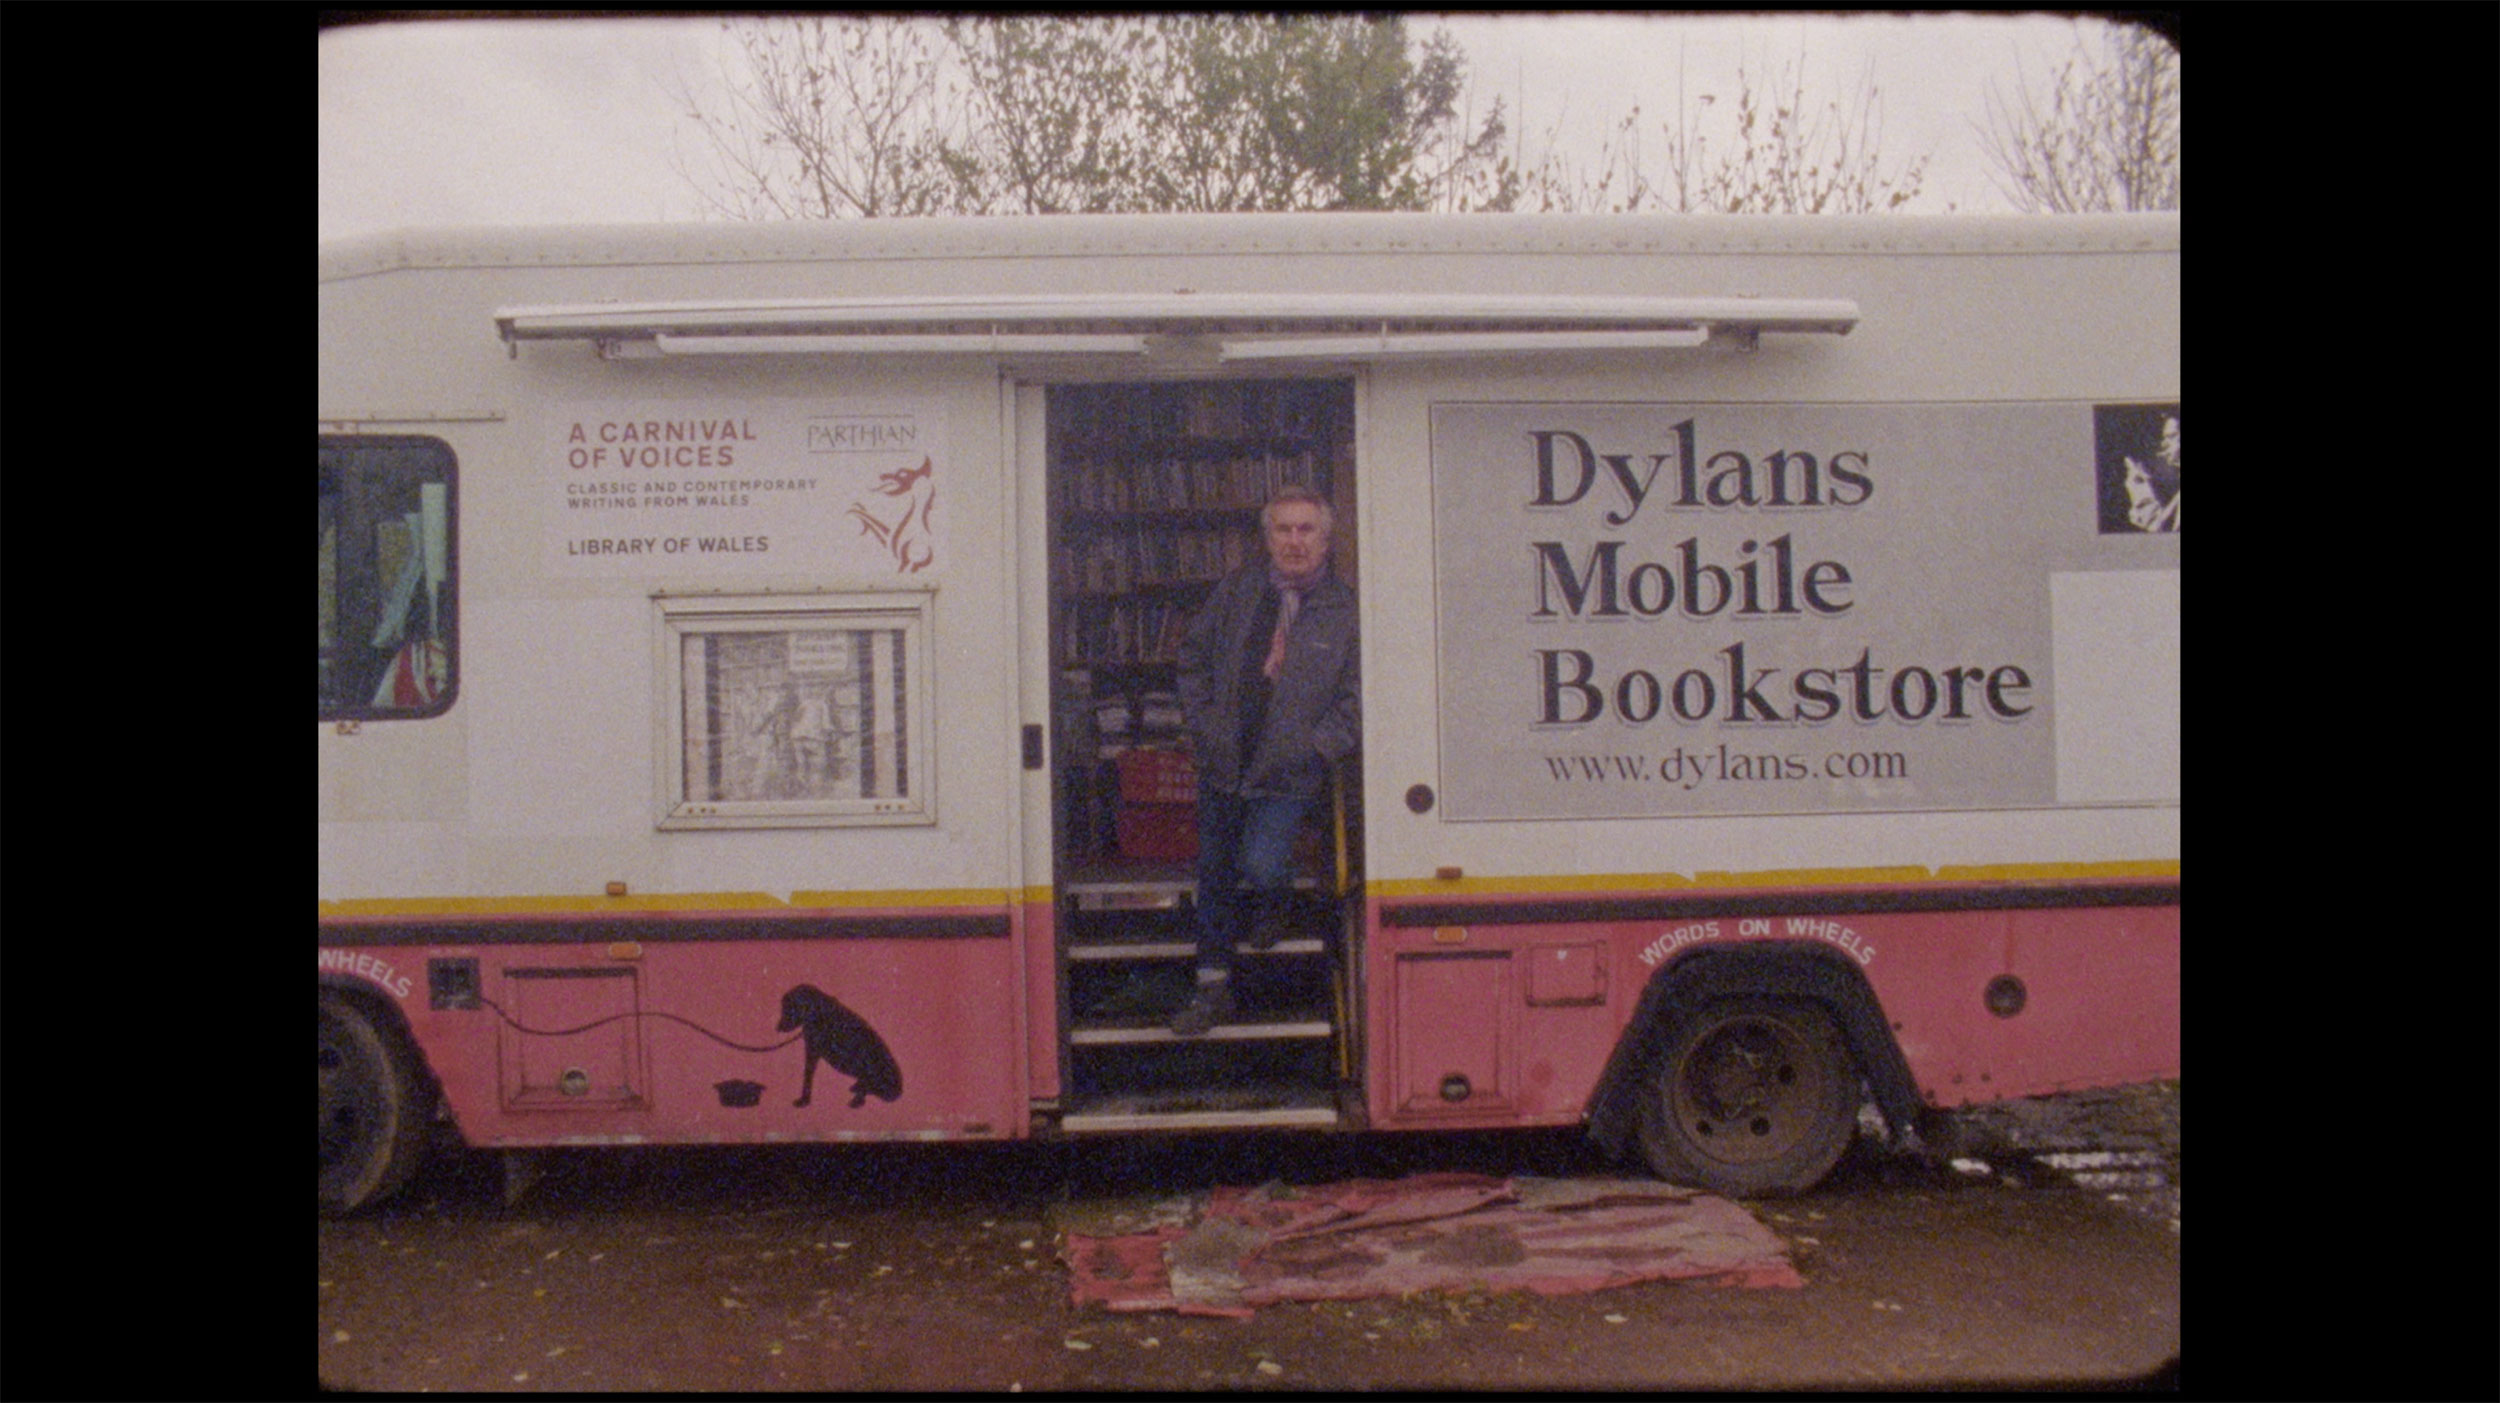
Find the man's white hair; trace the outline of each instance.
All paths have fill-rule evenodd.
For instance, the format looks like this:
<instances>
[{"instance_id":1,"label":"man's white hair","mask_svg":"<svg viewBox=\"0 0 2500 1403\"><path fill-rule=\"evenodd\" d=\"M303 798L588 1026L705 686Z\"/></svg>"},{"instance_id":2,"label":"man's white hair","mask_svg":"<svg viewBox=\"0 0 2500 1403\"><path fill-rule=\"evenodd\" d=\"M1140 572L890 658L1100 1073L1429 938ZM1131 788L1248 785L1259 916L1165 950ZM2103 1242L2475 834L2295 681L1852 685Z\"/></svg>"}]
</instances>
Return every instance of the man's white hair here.
<instances>
[{"instance_id":1,"label":"man's white hair","mask_svg":"<svg viewBox=\"0 0 2500 1403\"><path fill-rule=\"evenodd\" d=\"M1272 528L1275 508L1289 502L1305 502L1317 507L1322 531L1333 535L1334 511L1329 501L1313 489L1297 485L1280 488L1262 508L1261 518L1263 530Z\"/></svg>"}]
</instances>

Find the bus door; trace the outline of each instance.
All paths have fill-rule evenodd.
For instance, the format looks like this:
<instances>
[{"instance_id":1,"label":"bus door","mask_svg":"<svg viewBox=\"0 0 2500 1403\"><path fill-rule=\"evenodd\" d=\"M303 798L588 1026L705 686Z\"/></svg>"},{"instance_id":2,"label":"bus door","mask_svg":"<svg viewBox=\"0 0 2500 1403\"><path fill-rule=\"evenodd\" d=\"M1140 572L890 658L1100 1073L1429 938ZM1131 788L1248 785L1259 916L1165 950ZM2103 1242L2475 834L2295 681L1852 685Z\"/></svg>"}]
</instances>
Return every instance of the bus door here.
<instances>
[{"instance_id":1,"label":"bus door","mask_svg":"<svg viewBox=\"0 0 2500 1403\"><path fill-rule=\"evenodd\" d=\"M1223 576L1265 562L1260 510L1275 491L1293 485L1317 491L1333 507L1332 570L1358 589L1353 381L1340 378L1059 385L1047 390L1045 411L1053 846L1062 1128L1071 1131L1248 1126L1334 1126L1358 1113L1359 1096L1342 1095L1355 1071L1350 1040L1352 941L1359 938L1360 783L1349 759L1297 839L1295 888L1285 927L1265 949L1242 949L1233 972L1236 1014L1201 1037L1177 1037L1168 1024L1195 987L1196 773L1176 679L1179 645L1189 621Z\"/></svg>"}]
</instances>

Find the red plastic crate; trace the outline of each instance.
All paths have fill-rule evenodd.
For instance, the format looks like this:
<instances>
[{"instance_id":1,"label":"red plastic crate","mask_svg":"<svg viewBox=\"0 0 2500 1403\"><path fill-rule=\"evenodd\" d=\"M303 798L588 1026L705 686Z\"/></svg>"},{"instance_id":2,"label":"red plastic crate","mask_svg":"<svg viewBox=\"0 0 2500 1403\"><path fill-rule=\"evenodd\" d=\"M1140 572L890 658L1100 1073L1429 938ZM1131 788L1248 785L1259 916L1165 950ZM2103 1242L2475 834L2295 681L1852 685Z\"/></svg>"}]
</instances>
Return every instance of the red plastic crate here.
<instances>
[{"instance_id":1,"label":"red plastic crate","mask_svg":"<svg viewBox=\"0 0 2500 1403\"><path fill-rule=\"evenodd\" d=\"M1188 752L1176 750L1139 748L1122 752L1117 759L1120 775L1120 797L1127 803L1161 805L1194 803L1196 787L1194 759Z\"/></svg>"},{"instance_id":2,"label":"red plastic crate","mask_svg":"<svg viewBox=\"0 0 2500 1403\"><path fill-rule=\"evenodd\" d=\"M1199 847L1195 803L1124 803L1115 816L1116 839L1122 855L1132 859L1173 862L1195 860Z\"/></svg>"}]
</instances>

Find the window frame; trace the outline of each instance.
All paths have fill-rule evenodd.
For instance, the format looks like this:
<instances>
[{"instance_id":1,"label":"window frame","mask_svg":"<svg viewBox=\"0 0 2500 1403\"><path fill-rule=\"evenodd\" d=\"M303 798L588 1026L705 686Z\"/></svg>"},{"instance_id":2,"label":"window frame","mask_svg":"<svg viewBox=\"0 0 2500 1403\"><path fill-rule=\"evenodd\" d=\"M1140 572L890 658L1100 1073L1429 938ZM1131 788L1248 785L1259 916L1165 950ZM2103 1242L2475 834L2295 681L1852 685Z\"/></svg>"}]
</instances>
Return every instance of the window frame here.
<instances>
[{"instance_id":1,"label":"window frame","mask_svg":"<svg viewBox=\"0 0 2500 1403\"><path fill-rule=\"evenodd\" d=\"M934 587L757 594L655 595L655 827L662 830L925 826L937 823L934 704ZM865 798L717 799L690 797L687 791L687 639L695 635L826 631L898 630L902 678L898 686L903 720L900 764L906 779L903 795Z\"/></svg>"},{"instance_id":2,"label":"window frame","mask_svg":"<svg viewBox=\"0 0 2500 1403\"><path fill-rule=\"evenodd\" d=\"M326 692L319 707L319 723L421 720L444 716L458 700L461 677L459 635L459 457L447 441L429 435L337 433L318 434L321 471L390 472L414 476L422 503L422 488L439 481L443 492L441 573L435 583L434 639L444 653L443 680L432 699L413 705L383 705L347 698L368 697L390 674L407 645L403 641L372 679ZM335 557L329 567L328 600L337 636L330 645L344 656L346 621L340 618L338 567ZM372 578L376 614L389 608L378 596L391 591L393 582ZM338 522L333 552L345 545L348 523ZM420 538L412 544L421 553L425 544Z\"/></svg>"}]
</instances>

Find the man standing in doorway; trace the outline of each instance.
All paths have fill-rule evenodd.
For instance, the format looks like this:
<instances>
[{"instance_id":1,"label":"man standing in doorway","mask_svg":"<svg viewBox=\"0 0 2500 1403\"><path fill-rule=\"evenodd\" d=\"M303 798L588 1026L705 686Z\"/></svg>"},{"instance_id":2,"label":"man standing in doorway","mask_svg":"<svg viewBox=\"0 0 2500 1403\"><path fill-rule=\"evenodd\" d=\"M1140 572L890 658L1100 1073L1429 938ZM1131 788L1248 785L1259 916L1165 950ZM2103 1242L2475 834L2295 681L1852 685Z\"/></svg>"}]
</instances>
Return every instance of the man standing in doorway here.
<instances>
[{"instance_id":1,"label":"man standing in doorway","mask_svg":"<svg viewBox=\"0 0 2500 1403\"><path fill-rule=\"evenodd\" d=\"M1233 963L1240 944L1265 949L1281 936L1290 889L1292 849L1304 818L1325 791L1331 764L1356 749L1360 735L1356 596L1328 568L1333 512L1324 498L1304 487L1279 491L1261 513L1267 557L1220 582L1180 645L1178 682L1195 752L1200 845L1196 877L1199 936L1195 993L1171 1022L1173 1033L1193 1038L1228 1020L1234 1011Z\"/></svg>"}]
</instances>

